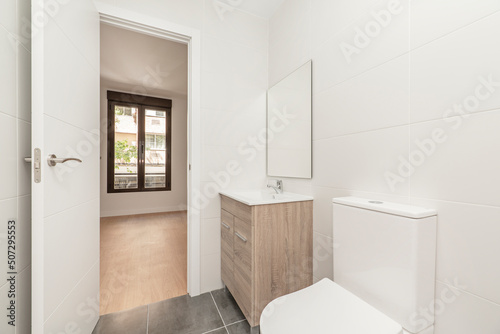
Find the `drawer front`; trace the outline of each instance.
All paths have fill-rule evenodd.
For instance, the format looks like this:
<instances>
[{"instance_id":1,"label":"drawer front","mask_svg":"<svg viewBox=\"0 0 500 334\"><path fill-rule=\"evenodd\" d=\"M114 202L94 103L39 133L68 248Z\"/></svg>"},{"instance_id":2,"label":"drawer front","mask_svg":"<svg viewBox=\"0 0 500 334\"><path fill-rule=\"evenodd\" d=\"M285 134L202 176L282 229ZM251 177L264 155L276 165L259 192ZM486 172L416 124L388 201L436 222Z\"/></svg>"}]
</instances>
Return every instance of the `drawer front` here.
<instances>
[{"instance_id":1,"label":"drawer front","mask_svg":"<svg viewBox=\"0 0 500 334\"><path fill-rule=\"evenodd\" d=\"M234 223L234 219L232 215L226 211L222 209L221 220L221 253L226 255L232 262L233 257Z\"/></svg>"},{"instance_id":2,"label":"drawer front","mask_svg":"<svg viewBox=\"0 0 500 334\"><path fill-rule=\"evenodd\" d=\"M221 196L221 207L229 213L236 217L242 220L246 221L251 224L252 220L252 208L249 206L234 200L225 196Z\"/></svg>"},{"instance_id":3,"label":"drawer front","mask_svg":"<svg viewBox=\"0 0 500 334\"><path fill-rule=\"evenodd\" d=\"M252 270L252 247L253 243L252 236L252 227L246 222L234 216L234 232L233 243L234 255L233 259L235 264L250 277Z\"/></svg>"}]
</instances>

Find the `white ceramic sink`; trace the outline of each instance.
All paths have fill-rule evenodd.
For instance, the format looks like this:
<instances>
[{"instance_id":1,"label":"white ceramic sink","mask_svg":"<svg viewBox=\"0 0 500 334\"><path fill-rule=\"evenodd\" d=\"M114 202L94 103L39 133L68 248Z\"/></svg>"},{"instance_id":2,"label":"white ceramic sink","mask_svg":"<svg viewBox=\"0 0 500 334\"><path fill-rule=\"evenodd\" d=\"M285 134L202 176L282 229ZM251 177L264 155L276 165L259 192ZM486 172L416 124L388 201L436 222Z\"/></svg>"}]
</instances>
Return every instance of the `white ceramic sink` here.
<instances>
[{"instance_id":1,"label":"white ceramic sink","mask_svg":"<svg viewBox=\"0 0 500 334\"><path fill-rule=\"evenodd\" d=\"M267 190L251 190L243 191L235 190L233 191L230 190L226 191L221 191L220 194L231 198L235 200L243 203L249 205L262 205L271 204L292 202L307 201L313 200L313 197L292 193L285 192L281 194L273 193Z\"/></svg>"}]
</instances>

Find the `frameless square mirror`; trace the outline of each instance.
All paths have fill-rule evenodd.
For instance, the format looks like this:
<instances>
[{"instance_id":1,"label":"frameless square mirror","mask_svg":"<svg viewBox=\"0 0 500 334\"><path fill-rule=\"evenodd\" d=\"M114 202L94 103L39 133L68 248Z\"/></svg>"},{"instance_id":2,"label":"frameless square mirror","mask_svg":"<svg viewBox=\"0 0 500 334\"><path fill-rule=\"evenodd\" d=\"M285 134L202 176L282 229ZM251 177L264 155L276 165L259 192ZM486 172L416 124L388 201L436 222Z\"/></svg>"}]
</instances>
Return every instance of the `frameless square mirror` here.
<instances>
[{"instance_id":1,"label":"frameless square mirror","mask_svg":"<svg viewBox=\"0 0 500 334\"><path fill-rule=\"evenodd\" d=\"M312 61L309 61L277 84L268 90L267 127L267 175L276 177L312 178Z\"/></svg>"}]
</instances>

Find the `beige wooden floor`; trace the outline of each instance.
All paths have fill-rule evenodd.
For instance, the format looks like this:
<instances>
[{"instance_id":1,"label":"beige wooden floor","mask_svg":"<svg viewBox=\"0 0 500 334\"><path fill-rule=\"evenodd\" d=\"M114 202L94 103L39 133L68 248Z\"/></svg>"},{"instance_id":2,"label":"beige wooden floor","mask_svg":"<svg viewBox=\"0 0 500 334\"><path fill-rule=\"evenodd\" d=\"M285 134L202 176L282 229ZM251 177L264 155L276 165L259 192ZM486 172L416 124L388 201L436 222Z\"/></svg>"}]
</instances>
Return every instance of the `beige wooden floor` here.
<instances>
[{"instance_id":1,"label":"beige wooden floor","mask_svg":"<svg viewBox=\"0 0 500 334\"><path fill-rule=\"evenodd\" d=\"M100 233L100 315L128 309L186 294L187 290L187 216L185 211L177 212L139 215L101 218Z\"/></svg>"}]
</instances>

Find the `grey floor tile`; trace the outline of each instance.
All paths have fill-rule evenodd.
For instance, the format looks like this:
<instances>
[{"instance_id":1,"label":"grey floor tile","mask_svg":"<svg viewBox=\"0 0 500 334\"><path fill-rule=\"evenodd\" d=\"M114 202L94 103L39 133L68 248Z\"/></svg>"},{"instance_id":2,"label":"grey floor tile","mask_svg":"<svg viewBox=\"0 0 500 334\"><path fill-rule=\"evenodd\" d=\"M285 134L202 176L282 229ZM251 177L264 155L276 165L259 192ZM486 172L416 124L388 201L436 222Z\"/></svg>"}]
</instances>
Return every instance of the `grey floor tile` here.
<instances>
[{"instance_id":1,"label":"grey floor tile","mask_svg":"<svg viewBox=\"0 0 500 334\"><path fill-rule=\"evenodd\" d=\"M212 294L220 312L225 324L229 324L245 319L243 314L228 289L221 289L219 290L212 291Z\"/></svg>"},{"instance_id":2,"label":"grey floor tile","mask_svg":"<svg viewBox=\"0 0 500 334\"><path fill-rule=\"evenodd\" d=\"M147 313L148 311L147 306L142 306L133 309L101 316L92 334L120 334L124 333L131 334L145 334L147 329Z\"/></svg>"},{"instance_id":3,"label":"grey floor tile","mask_svg":"<svg viewBox=\"0 0 500 334\"><path fill-rule=\"evenodd\" d=\"M193 298L187 295L167 300L150 305L149 310L149 334L199 334L222 327L223 323L211 296L210 293L206 293Z\"/></svg>"},{"instance_id":4,"label":"grey floor tile","mask_svg":"<svg viewBox=\"0 0 500 334\"><path fill-rule=\"evenodd\" d=\"M247 321L243 321L227 326L227 327L229 334L254 334L259 333L259 329L260 328L256 327L251 332L251 328Z\"/></svg>"}]
</instances>

